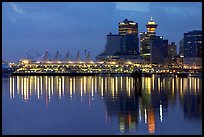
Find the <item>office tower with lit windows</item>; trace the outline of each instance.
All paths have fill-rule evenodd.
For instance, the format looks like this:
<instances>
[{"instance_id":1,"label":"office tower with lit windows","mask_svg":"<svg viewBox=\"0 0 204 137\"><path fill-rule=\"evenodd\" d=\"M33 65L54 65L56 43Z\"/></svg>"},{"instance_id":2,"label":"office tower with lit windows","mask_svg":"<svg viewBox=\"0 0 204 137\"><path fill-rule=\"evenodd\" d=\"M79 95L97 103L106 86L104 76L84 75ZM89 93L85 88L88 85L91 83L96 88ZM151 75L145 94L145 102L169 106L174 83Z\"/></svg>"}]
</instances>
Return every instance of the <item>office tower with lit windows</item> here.
<instances>
[{"instance_id":1,"label":"office tower with lit windows","mask_svg":"<svg viewBox=\"0 0 204 137\"><path fill-rule=\"evenodd\" d=\"M141 32L140 35L140 55L141 55L147 59L147 61L150 57L150 42L149 44L150 40L150 37L148 33L146 32Z\"/></svg>"},{"instance_id":2,"label":"office tower with lit windows","mask_svg":"<svg viewBox=\"0 0 204 137\"><path fill-rule=\"evenodd\" d=\"M118 34L113 34L111 33L107 35L107 41L106 43L104 52L100 54L96 57L96 60L113 60L118 59L118 60L122 59L133 60L131 59L136 60L140 58L139 53L139 46L138 27L138 23L126 19L122 22L119 22L118 25Z\"/></svg>"},{"instance_id":3,"label":"office tower with lit windows","mask_svg":"<svg viewBox=\"0 0 204 137\"><path fill-rule=\"evenodd\" d=\"M126 33L130 34L134 34L138 36L138 23L131 21L130 21L127 19L126 18L123 22L119 22L118 25L118 34L123 35L128 34Z\"/></svg>"},{"instance_id":4,"label":"office tower with lit windows","mask_svg":"<svg viewBox=\"0 0 204 137\"><path fill-rule=\"evenodd\" d=\"M202 57L202 31L196 30L192 31L191 31L187 33L184 33L184 57Z\"/></svg>"},{"instance_id":5,"label":"office tower with lit windows","mask_svg":"<svg viewBox=\"0 0 204 137\"><path fill-rule=\"evenodd\" d=\"M202 30L192 30L194 31L190 31L186 33L184 33L184 36L182 40L180 41L183 42L180 46L180 49L182 49L181 54L183 54L184 58L184 64L201 64L202 62Z\"/></svg>"},{"instance_id":6,"label":"office tower with lit windows","mask_svg":"<svg viewBox=\"0 0 204 137\"><path fill-rule=\"evenodd\" d=\"M127 19L126 18L123 22L119 22L118 25L118 33L119 35L123 35L124 36L123 41L122 50L121 52L125 53L123 54L134 55L138 55L139 53L139 46L138 29L138 23L131 21Z\"/></svg>"}]
</instances>

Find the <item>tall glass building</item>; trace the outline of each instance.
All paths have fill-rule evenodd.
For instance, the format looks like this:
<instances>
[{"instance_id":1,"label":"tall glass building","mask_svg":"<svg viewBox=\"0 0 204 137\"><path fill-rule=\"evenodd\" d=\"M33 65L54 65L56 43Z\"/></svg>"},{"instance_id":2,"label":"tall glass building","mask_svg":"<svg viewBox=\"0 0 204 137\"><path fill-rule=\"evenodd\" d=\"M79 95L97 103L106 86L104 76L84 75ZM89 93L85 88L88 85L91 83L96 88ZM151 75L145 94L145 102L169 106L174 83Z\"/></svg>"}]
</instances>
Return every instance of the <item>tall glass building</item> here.
<instances>
[{"instance_id":1,"label":"tall glass building","mask_svg":"<svg viewBox=\"0 0 204 137\"><path fill-rule=\"evenodd\" d=\"M192 30L194 31L190 31L186 33L184 33L183 44L184 48L183 46L184 49L183 51L184 53L184 57L202 57L202 31L200 30Z\"/></svg>"},{"instance_id":2,"label":"tall glass building","mask_svg":"<svg viewBox=\"0 0 204 137\"><path fill-rule=\"evenodd\" d=\"M123 39L122 51L120 52L123 52L125 54L134 55L138 55L139 53L139 45L138 28L138 23L131 21L127 19L126 18L123 22L119 22L118 25L118 34L124 36Z\"/></svg>"},{"instance_id":3,"label":"tall glass building","mask_svg":"<svg viewBox=\"0 0 204 137\"><path fill-rule=\"evenodd\" d=\"M183 38L180 42L180 56L181 54L184 58L183 57L183 62L184 64L193 65L202 65L202 30L192 30L194 31L190 31L186 33L184 33Z\"/></svg>"}]
</instances>

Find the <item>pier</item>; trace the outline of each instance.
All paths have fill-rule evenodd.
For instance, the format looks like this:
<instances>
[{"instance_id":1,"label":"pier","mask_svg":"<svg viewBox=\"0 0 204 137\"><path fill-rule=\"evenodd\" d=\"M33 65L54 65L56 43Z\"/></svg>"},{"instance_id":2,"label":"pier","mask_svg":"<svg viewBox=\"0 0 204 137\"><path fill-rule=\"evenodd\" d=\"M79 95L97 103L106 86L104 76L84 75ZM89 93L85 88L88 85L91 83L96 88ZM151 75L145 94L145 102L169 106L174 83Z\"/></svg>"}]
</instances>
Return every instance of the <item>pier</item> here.
<instances>
[{"instance_id":1,"label":"pier","mask_svg":"<svg viewBox=\"0 0 204 137\"><path fill-rule=\"evenodd\" d=\"M118 75L123 76L121 75L136 77L151 77L152 75L169 77L175 76L175 75L179 77L196 76L201 76L202 74L202 67L197 66L195 67L177 66L171 67L167 66L163 66L148 64L127 63L105 62L95 62L89 63L82 62L78 63L34 63L24 64L14 71L11 75L14 76L67 76L91 76L100 75L104 76L109 75Z\"/></svg>"}]
</instances>

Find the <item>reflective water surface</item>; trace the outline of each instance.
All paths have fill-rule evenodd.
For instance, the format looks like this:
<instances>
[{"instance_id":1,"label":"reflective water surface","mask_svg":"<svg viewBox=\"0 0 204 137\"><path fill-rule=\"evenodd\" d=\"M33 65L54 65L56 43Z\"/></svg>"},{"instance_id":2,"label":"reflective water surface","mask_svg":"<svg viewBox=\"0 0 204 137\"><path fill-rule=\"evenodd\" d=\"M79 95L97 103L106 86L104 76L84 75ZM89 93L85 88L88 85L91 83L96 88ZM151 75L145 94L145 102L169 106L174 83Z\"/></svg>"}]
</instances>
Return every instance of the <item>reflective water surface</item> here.
<instances>
[{"instance_id":1,"label":"reflective water surface","mask_svg":"<svg viewBox=\"0 0 204 137\"><path fill-rule=\"evenodd\" d=\"M171 134L202 134L202 78L191 77L187 78L168 77L164 78L155 76L151 77L143 77L140 79L134 79L131 77L111 77L89 76L30 76L18 76L14 77L2 78L2 133L5 134L87 134Z\"/></svg>"}]
</instances>

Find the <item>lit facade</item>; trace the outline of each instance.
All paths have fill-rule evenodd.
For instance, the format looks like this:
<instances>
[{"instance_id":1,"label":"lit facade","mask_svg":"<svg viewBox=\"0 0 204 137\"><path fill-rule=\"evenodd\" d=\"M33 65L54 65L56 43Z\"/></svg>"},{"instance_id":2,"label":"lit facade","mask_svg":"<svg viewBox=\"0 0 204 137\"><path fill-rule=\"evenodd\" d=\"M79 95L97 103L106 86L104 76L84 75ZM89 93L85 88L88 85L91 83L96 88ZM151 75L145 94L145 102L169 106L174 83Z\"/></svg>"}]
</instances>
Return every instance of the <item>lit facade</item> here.
<instances>
[{"instance_id":1,"label":"lit facade","mask_svg":"<svg viewBox=\"0 0 204 137\"><path fill-rule=\"evenodd\" d=\"M146 23L146 27L148 31L148 33L155 33L155 29L156 29L158 25L153 21L152 16L151 19L148 23L147 25Z\"/></svg>"},{"instance_id":2,"label":"lit facade","mask_svg":"<svg viewBox=\"0 0 204 137\"><path fill-rule=\"evenodd\" d=\"M146 27L147 28L147 32L141 32L140 35L140 53L145 59L146 57L147 62L150 62L150 41L156 37L153 36L156 36L155 29L156 29L158 25L152 20L152 16L151 19L147 24Z\"/></svg>"},{"instance_id":3,"label":"lit facade","mask_svg":"<svg viewBox=\"0 0 204 137\"><path fill-rule=\"evenodd\" d=\"M150 37L148 33L147 32L144 32L140 33L140 54L144 57L148 59L149 57L150 59L150 42L149 44L150 40L149 42Z\"/></svg>"},{"instance_id":4,"label":"lit facade","mask_svg":"<svg viewBox=\"0 0 204 137\"><path fill-rule=\"evenodd\" d=\"M181 54L183 54L184 58L184 64L195 65L202 65L202 31L200 30L192 30L194 31L190 31L186 33L184 33L184 37L182 41L183 42L180 49L182 49Z\"/></svg>"},{"instance_id":5,"label":"lit facade","mask_svg":"<svg viewBox=\"0 0 204 137\"><path fill-rule=\"evenodd\" d=\"M118 34L113 34L111 33L107 35L107 41L106 43L104 52L103 52L96 57L96 60L105 61L121 59L124 59L124 55L126 60L127 59L138 58L137 56L139 55L139 46L138 27L138 23L131 21L130 21L127 19L123 20L125 21L119 23L118 26Z\"/></svg>"},{"instance_id":6,"label":"lit facade","mask_svg":"<svg viewBox=\"0 0 204 137\"><path fill-rule=\"evenodd\" d=\"M130 34L134 34L138 36L138 23L131 21L130 21L127 19L126 18L123 22L119 22L118 25L118 33L121 35L125 35L126 33Z\"/></svg>"},{"instance_id":7,"label":"lit facade","mask_svg":"<svg viewBox=\"0 0 204 137\"><path fill-rule=\"evenodd\" d=\"M202 31L196 30L192 31L191 31L187 33L184 33L184 57L202 57Z\"/></svg>"},{"instance_id":8,"label":"lit facade","mask_svg":"<svg viewBox=\"0 0 204 137\"><path fill-rule=\"evenodd\" d=\"M139 46L138 29L138 23L131 21L127 19L126 18L123 22L119 22L118 25L118 34L122 35L124 36L123 40L122 51L120 52L123 52L125 54L132 54L136 55L139 54Z\"/></svg>"}]
</instances>

